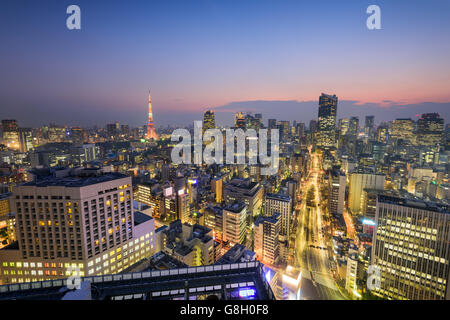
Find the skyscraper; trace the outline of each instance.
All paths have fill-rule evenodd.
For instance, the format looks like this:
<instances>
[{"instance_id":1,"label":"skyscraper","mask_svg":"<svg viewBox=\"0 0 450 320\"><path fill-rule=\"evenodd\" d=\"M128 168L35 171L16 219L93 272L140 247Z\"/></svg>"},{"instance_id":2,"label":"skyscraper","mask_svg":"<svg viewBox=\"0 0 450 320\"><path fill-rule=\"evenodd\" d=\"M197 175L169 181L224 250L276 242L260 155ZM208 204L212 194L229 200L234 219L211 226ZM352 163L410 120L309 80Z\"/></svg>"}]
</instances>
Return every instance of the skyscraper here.
<instances>
[{"instance_id":1,"label":"skyscraper","mask_svg":"<svg viewBox=\"0 0 450 320\"><path fill-rule=\"evenodd\" d=\"M365 125L364 130L366 135L370 137L373 133L374 125L374 116L372 115L370 115L365 117Z\"/></svg>"},{"instance_id":2,"label":"skyscraper","mask_svg":"<svg viewBox=\"0 0 450 320\"><path fill-rule=\"evenodd\" d=\"M204 112L203 127L203 132L204 132L209 129L214 129L215 127L215 118L214 111L212 110L208 110Z\"/></svg>"},{"instance_id":3,"label":"skyscraper","mask_svg":"<svg viewBox=\"0 0 450 320\"><path fill-rule=\"evenodd\" d=\"M408 118L409 119L397 119L392 122L392 133L391 135L392 139L400 140L400 139L409 144L414 144L415 142L414 131L415 123L412 119Z\"/></svg>"},{"instance_id":4,"label":"skyscraper","mask_svg":"<svg viewBox=\"0 0 450 320\"><path fill-rule=\"evenodd\" d=\"M16 120L2 120L3 140L3 144L12 149L19 149L20 146L19 141L19 128Z\"/></svg>"},{"instance_id":5,"label":"skyscraper","mask_svg":"<svg viewBox=\"0 0 450 320\"><path fill-rule=\"evenodd\" d=\"M323 93L319 98L318 123L318 132L317 143L318 147L323 148L331 148L335 146L335 131L336 121L337 105L338 99L336 95L328 95Z\"/></svg>"},{"instance_id":6,"label":"skyscraper","mask_svg":"<svg viewBox=\"0 0 450 320\"><path fill-rule=\"evenodd\" d=\"M380 268L380 286L373 291L377 295L388 299L435 300L444 300L450 298L450 291L448 287L449 275L450 229L450 213L448 205L400 198L380 194L377 199L376 210L375 232L373 237L372 256L372 264Z\"/></svg>"},{"instance_id":7,"label":"skyscraper","mask_svg":"<svg viewBox=\"0 0 450 320\"><path fill-rule=\"evenodd\" d=\"M151 100L150 91L149 94L149 98L148 102L149 106L148 115L148 119L147 130L146 139L153 139L157 140L158 138L154 127L152 109Z\"/></svg>"},{"instance_id":8,"label":"skyscraper","mask_svg":"<svg viewBox=\"0 0 450 320\"><path fill-rule=\"evenodd\" d=\"M236 128L240 128L245 129L245 118L242 112L236 112L234 115L234 125Z\"/></svg>"},{"instance_id":9,"label":"skyscraper","mask_svg":"<svg viewBox=\"0 0 450 320\"><path fill-rule=\"evenodd\" d=\"M421 118L418 120L417 131L417 141L419 145L426 146L434 146L437 144L442 144L444 135L444 119L440 117L439 113L428 113L426 114L422 114Z\"/></svg>"},{"instance_id":10,"label":"skyscraper","mask_svg":"<svg viewBox=\"0 0 450 320\"><path fill-rule=\"evenodd\" d=\"M349 121L349 125L347 134L354 139L358 136L359 130L359 118L357 117L351 117Z\"/></svg>"}]
</instances>

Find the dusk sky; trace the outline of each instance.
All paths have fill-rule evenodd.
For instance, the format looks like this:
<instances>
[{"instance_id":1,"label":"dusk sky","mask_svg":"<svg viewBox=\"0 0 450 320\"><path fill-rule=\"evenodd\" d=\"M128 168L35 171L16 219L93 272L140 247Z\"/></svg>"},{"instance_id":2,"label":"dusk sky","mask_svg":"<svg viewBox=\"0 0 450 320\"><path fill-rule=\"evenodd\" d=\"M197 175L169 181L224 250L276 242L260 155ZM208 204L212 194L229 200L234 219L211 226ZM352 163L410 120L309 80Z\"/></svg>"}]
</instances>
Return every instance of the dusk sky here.
<instances>
[{"instance_id":1,"label":"dusk sky","mask_svg":"<svg viewBox=\"0 0 450 320\"><path fill-rule=\"evenodd\" d=\"M449 123L450 114L450 0L369 0L316 1L256 0L190 0L128 1L70 0L38 1L2 0L0 6L0 119L15 118L21 126L36 126L51 122L62 124L87 126L117 121L135 126L146 124L148 89L152 92L155 125L188 125L190 120L201 120L203 110L214 109L220 121L230 125L232 110L262 112L265 124L269 118L307 122L317 115L317 99L322 92L339 96L338 117L374 114L378 121L391 120L397 116L413 117L420 112L439 112ZM368 30L366 26L366 7L375 3L381 7L381 30ZM66 29L66 7L75 3L81 7L81 30Z\"/></svg>"}]
</instances>

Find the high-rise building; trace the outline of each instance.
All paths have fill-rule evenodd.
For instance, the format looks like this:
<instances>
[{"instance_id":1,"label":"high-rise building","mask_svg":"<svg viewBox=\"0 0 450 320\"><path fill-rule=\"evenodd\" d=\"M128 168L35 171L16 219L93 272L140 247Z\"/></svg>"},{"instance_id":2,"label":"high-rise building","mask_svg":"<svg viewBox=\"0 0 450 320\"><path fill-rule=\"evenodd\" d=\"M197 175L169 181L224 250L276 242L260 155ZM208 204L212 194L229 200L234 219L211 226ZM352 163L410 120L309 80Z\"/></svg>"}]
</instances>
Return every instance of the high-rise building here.
<instances>
[{"instance_id":1,"label":"high-rise building","mask_svg":"<svg viewBox=\"0 0 450 320\"><path fill-rule=\"evenodd\" d=\"M349 123L350 119L348 118L342 118L344 119L339 119L338 124L339 132L339 136L342 137L346 135L347 135L349 128Z\"/></svg>"},{"instance_id":2,"label":"high-rise building","mask_svg":"<svg viewBox=\"0 0 450 320\"><path fill-rule=\"evenodd\" d=\"M435 146L438 144L443 144L444 140L444 119L440 117L439 113L427 113L422 115L418 121L417 128L417 141L419 145L424 146Z\"/></svg>"},{"instance_id":3,"label":"high-rise building","mask_svg":"<svg viewBox=\"0 0 450 320\"><path fill-rule=\"evenodd\" d=\"M409 119L397 119L392 122L392 127L391 138L397 140L402 140L407 143L410 144L414 144L415 142L415 138L414 133L415 123L412 119L408 118Z\"/></svg>"},{"instance_id":4,"label":"high-rise building","mask_svg":"<svg viewBox=\"0 0 450 320\"><path fill-rule=\"evenodd\" d=\"M20 152L25 152L29 151L34 148L33 147L33 142L32 129L30 128L19 128L18 134L19 140L19 148Z\"/></svg>"},{"instance_id":5,"label":"high-rise building","mask_svg":"<svg viewBox=\"0 0 450 320\"><path fill-rule=\"evenodd\" d=\"M356 139L358 135L359 131L359 118L357 117L351 117L349 120L349 125L347 135L353 139Z\"/></svg>"},{"instance_id":6,"label":"high-rise building","mask_svg":"<svg viewBox=\"0 0 450 320\"><path fill-rule=\"evenodd\" d=\"M249 215L258 215L262 206L263 198L263 194L264 190L259 183L251 181L250 179L239 179L235 178L225 185L224 190L225 201L229 202L242 201L247 205L247 211Z\"/></svg>"},{"instance_id":7,"label":"high-rise building","mask_svg":"<svg viewBox=\"0 0 450 320\"><path fill-rule=\"evenodd\" d=\"M348 206L353 214L357 214L361 213L362 209L362 198L363 190L366 189L384 190L385 182L385 175L361 172L353 172L350 176L350 181L348 201Z\"/></svg>"},{"instance_id":8,"label":"high-rise building","mask_svg":"<svg viewBox=\"0 0 450 320\"><path fill-rule=\"evenodd\" d=\"M214 129L216 127L215 122L214 110L208 110L204 112L203 127L203 134L206 130L210 129Z\"/></svg>"},{"instance_id":9,"label":"high-rise building","mask_svg":"<svg viewBox=\"0 0 450 320\"><path fill-rule=\"evenodd\" d=\"M268 193L265 195L264 212L264 216L270 217L277 213L281 213L281 227L280 234L287 236L289 236L290 228L290 224L292 212L292 200L290 197L283 194L278 194Z\"/></svg>"},{"instance_id":10,"label":"high-rise building","mask_svg":"<svg viewBox=\"0 0 450 320\"><path fill-rule=\"evenodd\" d=\"M328 176L328 202L329 212L333 214L343 214L344 210L345 193L346 185L346 177L344 173L338 170L330 170Z\"/></svg>"},{"instance_id":11,"label":"high-rise building","mask_svg":"<svg viewBox=\"0 0 450 320\"><path fill-rule=\"evenodd\" d=\"M309 127L309 132L312 134L316 133L318 129L318 122L315 120L310 120Z\"/></svg>"},{"instance_id":12,"label":"high-rise building","mask_svg":"<svg viewBox=\"0 0 450 320\"><path fill-rule=\"evenodd\" d=\"M277 127L276 120L277 119L268 119L268 128L271 129L275 129Z\"/></svg>"},{"instance_id":13,"label":"high-rise building","mask_svg":"<svg viewBox=\"0 0 450 320\"><path fill-rule=\"evenodd\" d=\"M149 91L148 104L148 115L147 130L146 139L152 139L157 140L158 138L158 134L157 136L155 128L154 126L152 109L151 98L150 92Z\"/></svg>"},{"instance_id":14,"label":"high-rise building","mask_svg":"<svg viewBox=\"0 0 450 320\"><path fill-rule=\"evenodd\" d=\"M235 128L238 128L245 129L246 124L245 123L245 118L242 112L236 112L234 115L234 124Z\"/></svg>"},{"instance_id":15,"label":"high-rise building","mask_svg":"<svg viewBox=\"0 0 450 320\"><path fill-rule=\"evenodd\" d=\"M430 300L441 300L450 299L449 281L450 257L450 209L447 205L407 199L384 195L378 195L376 209L375 230L373 240L371 265L380 268L380 287L375 286L373 293L387 299Z\"/></svg>"},{"instance_id":16,"label":"high-rise building","mask_svg":"<svg viewBox=\"0 0 450 320\"><path fill-rule=\"evenodd\" d=\"M16 120L2 120L2 126L3 134L2 141L4 145L5 145L9 148L19 150L20 146L19 139L19 128Z\"/></svg>"},{"instance_id":17,"label":"high-rise building","mask_svg":"<svg viewBox=\"0 0 450 320\"><path fill-rule=\"evenodd\" d=\"M278 239L280 234L281 228L281 213L277 213L271 216L259 216L256 220L254 224L254 250L258 259L264 263L271 265L276 264L279 257L279 243Z\"/></svg>"},{"instance_id":18,"label":"high-rise building","mask_svg":"<svg viewBox=\"0 0 450 320\"><path fill-rule=\"evenodd\" d=\"M333 96L322 93L322 94L319 98L318 121L318 129L317 146L321 148L330 148L335 147L335 135L336 119L337 107L338 99L336 95Z\"/></svg>"},{"instance_id":19,"label":"high-rise building","mask_svg":"<svg viewBox=\"0 0 450 320\"><path fill-rule=\"evenodd\" d=\"M54 170L35 170L33 181L14 187L11 204L16 216L17 246L0 250L0 278L3 283L15 283L47 280L63 278L73 274L69 268L79 269L81 276L118 273L140 260L151 256L153 249L154 224L153 219L138 212L133 213L131 177L116 173L105 173L100 169L69 168Z\"/></svg>"},{"instance_id":20,"label":"high-rise building","mask_svg":"<svg viewBox=\"0 0 450 320\"><path fill-rule=\"evenodd\" d=\"M226 241L232 244L245 244L246 239L247 225L247 205L243 202L236 202L228 205L224 208L222 212L223 220L223 241Z\"/></svg>"},{"instance_id":21,"label":"high-rise building","mask_svg":"<svg viewBox=\"0 0 450 320\"><path fill-rule=\"evenodd\" d=\"M389 127L385 124L380 124L377 129L377 141L382 143L386 143L388 141L389 137Z\"/></svg>"},{"instance_id":22,"label":"high-rise building","mask_svg":"<svg viewBox=\"0 0 450 320\"><path fill-rule=\"evenodd\" d=\"M374 121L375 117L373 115L369 115L365 117L365 125L364 129L365 133L369 138L372 135L374 127Z\"/></svg>"},{"instance_id":23,"label":"high-rise building","mask_svg":"<svg viewBox=\"0 0 450 320\"><path fill-rule=\"evenodd\" d=\"M290 125L289 121L278 121L277 127L278 127L280 135L280 140L283 140L289 137L290 135Z\"/></svg>"},{"instance_id":24,"label":"high-rise building","mask_svg":"<svg viewBox=\"0 0 450 320\"><path fill-rule=\"evenodd\" d=\"M216 177L211 180L211 190L215 195L215 202L217 203L221 203L223 199L223 179L220 177Z\"/></svg>"}]
</instances>

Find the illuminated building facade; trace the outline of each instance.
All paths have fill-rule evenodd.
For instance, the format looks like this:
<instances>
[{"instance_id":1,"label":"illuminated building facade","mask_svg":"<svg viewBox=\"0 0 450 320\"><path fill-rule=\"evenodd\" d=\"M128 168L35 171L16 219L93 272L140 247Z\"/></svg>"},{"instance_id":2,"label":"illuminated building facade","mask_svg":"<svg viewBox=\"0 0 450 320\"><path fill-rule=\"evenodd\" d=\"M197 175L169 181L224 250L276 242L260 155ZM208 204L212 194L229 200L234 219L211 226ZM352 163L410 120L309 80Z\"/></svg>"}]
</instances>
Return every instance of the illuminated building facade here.
<instances>
[{"instance_id":1,"label":"illuminated building facade","mask_svg":"<svg viewBox=\"0 0 450 320\"><path fill-rule=\"evenodd\" d=\"M236 112L234 115L234 124L235 128L240 128L245 129L246 124L245 122L245 118L242 112Z\"/></svg>"},{"instance_id":2,"label":"illuminated building facade","mask_svg":"<svg viewBox=\"0 0 450 320\"><path fill-rule=\"evenodd\" d=\"M216 127L215 122L215 118L214 111L212 110L208 110L204 113L203 124L203 132L204 132L209 129L213 129Z\"/></svg>"},{"instance_id":3,"label":"illuminated building facade","mask_svg":"<svg viewBox=\"0 0 450 320\"><path fill-rule=\"evenodd\" d=\"M283 194L278 194L268 193L265 195L264 212L264 216L269 217L274 215L277 213L281 213L281 227L280 234L287 236L289 236L290 224L292 212L292 200L290 197Z\"/></svg>"},{"instance_id":4,"label":"illuminated building facade","mask_svg":"<svg viewBox=\"0 0 450 320\"><path fill-rule=\"evenodd\" d=\"M16 120L2 120L2 126L3 134L2 138L3 140L3 144L7 146L9 148L19 150L20 145L19 142L19 128Z\"/></svg>"},{"instance_id":5,"label":"illuminated building facade","mask_svg":"<svg viewBox=\"0 0 450 320\"><path fill-rule=\"evenodd\" d=\"M328 187L329 191L328 196L328 204L329 212L333 214L338 214L342 215L344 210L345 193L346 185L346 175L338 170L330 170L328 177Z\"/></svg>"},{"instance_id":6,"label":"illuminated building facade","mask_svg":"<svg viewBox=\"0 0 450 320\"><path fill-rule=\"evenodd\" d=\"M227 205L222 211L223 221L223 241L226 241L232 244L244 244L246 239L247 225L247 205L243 202L238 202Z\"/></svg>"},{"instance_id":7,"label":"illuminated building facade","mask_svg":"<svg viewBox=\"0 0 450 320\"><path fill-rule=\"evenodd\" d=\"M350 183L348 201L348 206L353 214L358 214L362 212L363 197L362 197L364 189L369 189L384 190L385 182L385 176L380 174L367 173L363 172L355 172L350 174Z\"/></svg>"},{"instance_id":8,"label":"illuminated building facade","mask_svg":"<svg viewBox=\"0 0 450 320\"><path fill-rule=\"evenodd\" d=\"M378 266L381 270L381 286L372 292L386 299L437 300L450 299L450 291L448 287L449 278L450 240L450 212L448 206L416 200L412 200L384 195L379 195L377 200L376 219L376 230L373 237L372 258L372 265Z\"/></svg>"},{"instance_id":9,"label":"illuminated building facade","mask_svg":"<svg viewBox=\"0 0 450 320\"><path fill-rule=\"evenodd\" d=\"M77 169L44 170L34 171L35 180L14 188L11 201L12 211L16 213L16 226L17 242L0 250L0 279L3 284L48 280L62 278L72 274L71 268L77 268L82 276L117 273L140 260L150 256L153 251L154 223L152 217L135 218L143 214L133 213L132 200L131 177L116 173L104 173L99 169Z\"/></svg>"},{"instance_id":10,"label":"illuminated building facade","mask_svg":"<svg viewBox=\"0 0 450 320\"><path fill-rule=\"evenodd\" d=\"M215 202L217 203L221 203L223 200L223 179L220 177L216 177L211 180L211 190L215 195Z\"/></svg>"},{"instance_id":11,"label":"illuminated building facade","mask_svg":"<svg viewBox=\"0 0 450 320\"><path fill-rule=\"evenodd\" d=\"M392 122L392 129L391 138L393 139L400 140L400 139L409 144L414 144L415 142L415 134L414 136L415 122L411 119L397 119Z\"/></svg>"},{"instance_id":12,"label":"illuminated building facade","mask_svg":"<svg viewBox=\"0 0 450 320\"><path fill-rule=\"evenodd\" d=\"M254 224L254 250L256 254L258 260L259 260L270 265L275 265L279 258L279 237L281 229L281 213L277 213L272 216L268 217L264 216L259 216L256 220Z\"/></svg>"},{"instance_id":13,"label":"illuminated building facade","mask_svg":"<svg viewBox=\"0 0 450 320\"><path fill-rule=\"evenodd\" d=\"M424 146L428 146L433 147L439 144L443 145L444 131L444 119L440 117L439 113L429 113L425 114L422 114L421 118L418 120L417 131L417 141L419 145Z\"/></svg>"},{"instance_id":14,"label":"illuminated building facade","mask_svg":"<svg viewBox=\"0 0 450 320\"><path fill-rule=\"evenodd\" d=\"M318 121L318 127L317 146L321 148L330 148L335 147L335 138L336 116L338 99L336 95L333 96L322 93L322 94L319 98Z\"/></svg>"}]
</instances>

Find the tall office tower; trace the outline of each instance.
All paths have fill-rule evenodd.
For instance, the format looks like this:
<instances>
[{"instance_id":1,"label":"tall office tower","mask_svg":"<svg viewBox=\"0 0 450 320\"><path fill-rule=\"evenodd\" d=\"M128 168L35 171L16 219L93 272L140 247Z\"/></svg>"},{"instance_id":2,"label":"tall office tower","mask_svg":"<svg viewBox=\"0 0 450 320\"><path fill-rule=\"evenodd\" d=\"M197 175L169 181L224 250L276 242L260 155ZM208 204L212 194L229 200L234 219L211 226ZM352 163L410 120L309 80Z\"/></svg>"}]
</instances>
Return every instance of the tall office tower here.
<instances>
[{"instance_id":1,"label":"tall office tower","mask_svg":"<svg viewBox=\"0 0 450 320\"><path fill-rule=\"evenodd\" d=\"M258 126L258 128L261 128L263 125L263 119L262 114L258 113L257 112L254 116L256 122Z\"/></svg>"},{"instance_id":2,"label":"tall office tower","mask_svg":"<svg viewBox=\"0 0 450 320\"><path fill-rule=\"evenodd\" d=\"M280 140L282 140L289 137L290 135L290 125L289 121L284 121L284 120L282 121L278 121L277 127L279 128Z\"/></svg>"},{"instance_id":3,"label":"tall office tower","mask_svg":"<svg viewBox=\"0 0 450 320\"><path fill-rule=\"evenodd\" d=\"M277 128L277 124L276 119L268 119L268 127L269 129L273 129Z\"/></svg>"},{"instance_id":4,"label":"tall office tower","mask_svg":"<svg viewBox=\"0 0 450 320\"><path fill-rule=\"evenodd\" d=\"M319 108L318 127L317 146L321 148L330 148L335 146L336 142L335 132L336 130L336 119L337 105L338 99L336 95L331 96L323 93L319 98Z\"/></svg>"},{"instance_id":5,"label":"tall office tower","mask_svg":"<svg viewBox=\"0 0 450 320\"><path fill-rule=\"evenodd\" d=\"M281 229L280 234L282 235L289 236L290 228L290 223L292 212L292 199L288 196L281 194L266 193L265 197L264 210L264 216L272 216L276 213L281 213Z\"/></svg>"},{"instance_id":6,"label":"tall office tower","mask_svg":"<svg viewBox=\"0 0 450 320\"><path fill-rule=\"evenodd\" d=\"M353 214L357 214L361 213L362 209L362 198L363 190L366 189L384 190L385 180L385 175L369 173L359 172L353 172L350 176L350 183L348 201L348 206Z\"/></svg>"},{"instance_id":7,"label":"tall office tower","mask_svg":"<svg viewBox=\"0 0 450 320\"><path fill-rule=\"evenodd\" d=\"M176 206L177 216L179 220L183 223L190 222L190 202L189 195L186 191L185 189L182 189L177 191L176 198Z\"/></svg>"},{"instance_id":8,"label":"tall office tower","mask_svg":"<svg viewBox=\"0 0 450 320\"><path fill-rule=\"evenodd\" d=\"M249 179L241 179L235 178L225 185L224 190L224 196L226 201L228 202L243 201L247 206L247 211L249 215L258 215L262 206L264 190L260 184Z\"/></svg>"},{"instance_id":9,"label":"tall office tower","mask_svg":"<svg viewBox=\"0 0 450 320\"><path fill-rule=\"evenodd\" d=\"M148 117L147 130L146 139L152 139L157 140L158 138L155 128L154 129L153 116L152 110L151 97L150 93L149 91L148 104Z\"/></svg>"},{"instance_id":10,"label":"tall office tower","mask_svg":"<svg viewBox=\"0 0 450 320\"><path fill-rule=\"evenodd\" d=\"M247 205L243 202L236 202L228 205L224 208L222 212L223 222L223 241L226 241L232 244L245 244L246 239L247 227Z\"/></svg>"},{"instance_id":11,"label":"tall office tower","mask_svg":"<svg viewBox=\"0 0 450 320\"><path fill-rule=\"evenodd\" d=\"M301 139L302 138L305 136L305 123L297 123L296 128L296 133L297 137Z\"/></svg>"},{"instance_id":12,"label":"tall office tower","mask_svg":"<svg viewBox=\"0 0 450 320\"><path fill-rule=\"evenodd\" d=\"M450 300L449 278L450 274L450 209L448 205L438 204L383 195L378 195L377 202L375 228L373 239L371 264L381 269L381 286L372 292L384 298L393 299L432 300Z\"/></svg>"},{"instance_id":13,"label":"tall office tower","mask_svg":"<svg viewBox=\"0 0 450 320\"><path fill-rule=\"evenodd\" d=\"M256 220L254 224L254 250L256 254L258 260L262 261L263 263L271 265L275 265L278 261L279 255L279 243L278 239L280 234L281 228L281 213L277 213L269 217L263 216L259 216Z\"/></svg>"},{"instance_id":14,"label":"tall office tower","mask_svg":"<svg viewBox=\"0 0 450 320\"><path fill-rule=\"evenodd\" d=\"M30 128L19 128L18 134L19 140L19 148L20 152L26 152L32 149L33 149L33 142L32 129Z\"/></svg>"},{"instance_id":15,"label":"tall office tower","mask_svg":"<svg viewBox=\"0 0 450 320\"><path fill-rule=\"evenodd\" d=\"M383 123L377 128L377 141L380 142L385 143L388 141L389 137L389 128L387 124Z\"/></svg>"},{"instance_id":16,"label":"tall office tower","mask_svg":"<svg viewBox=\"0 0 450 320\"><path fill-rule=\"evenodd\" d=\"M245 118L242 112L236 112L234 115L234 127L236 128L240 128L245 129L245 124L246 126L245 119Z\"/></svg>"},{"instance_id":17,"label":"tall office tower","mask_svg":"<svg viewBox=\"0 0 450 320\"><path fill-rule=\"evenodd\" d=\"M343 214L344 209L344 205L346 184L346 175L342 172L338 170L330 170L328 176L328 188L329 192L328 201L329 212L333 214Z\"/></svg>"},{"instance_id":18,"label":"tall office tower","mask_svg":"<svg viewBox=\"0 0 450 320\"><path fill-rule=\"evenodd\" d=\"M339 119L338 123L339 135L341 137L346 136L349 130L349 125L350 119L346 118L342 118L344 119Z\"/></svg>"},{"instance_id":19,"label":"tall office tower","mask_svg":"<svg viewBox=\"0 0 450 320\"><path fill-rule=\"evenodd\" d=\"M349 120L349 126L348 130L347 135L353 138L354 139L356 139L359 133L359 118L357 117L351 117Z\"/></svg>"},{"instance_id":20,"label":"tall office tower","mask_svg":"<svg viewBox=\"0 0 450 320\"><path fill-rule=\"evenodd\" d=\"M216 177L211 180L211 190L215 195L215 202L217 203L221 203L223 199L223 179L220 177Z\"/></svg>"},{"instance_id":21,"label":"tall office tower","mask_svg":"<svg viewBox=\"0 0 450 320\"><path fill-rule=\"evenodd\" d=\"M415 142L414 130L415 128L415 123L412 119L408 118L409 119L397 119L392 122L392 127L391 138L397 140L402 140L407 143L410 144L414 144Z\"/></svg>"},{"instance_id":22,"label":"tall office tower","mask_svg":"<svg viewBox=\"0 0 450 320\"><path fill-rule=\"evenodd\" d=\"M2 120L2 125L3 135L2 139L3 144L7 146L9 148L19 150L20 146L19 141L19 128L16 120Z\"/></svg>"},{"instance_id":23,"label":"tall office tower","mask_svg":"<svg viewBox=\"0 0 450 320\"><path fill-rule=\"evenodd\" d=\"M376 118L372 115L370 115L365 117L365 125L364 130L366 135L369 137L373 134L374 124L374 118Z\"/></svg>"},{"instance_id":24,"label":"tall office tower","mask_svg":"<svg viewBox=\"0 0 450 320\"><path fill-rule=\"evenodd\" d=\"M444 119L440 117L439 113L428 113L426 114L422 114L421 118L418 121L417 130L417 134L418 144L422 146L434 146L438 144L443 144L444 140Z\"/></svg>"},{"instance_id":25,"label":"tall office tower","mask_svg":"<svg viewBox=\"0 0 450 320\"><path fill-rule=\"evenodd\" d=\"M333 96L322 93L319 98L318 121L318 129L317 146L321 148L330 148L335 147L335 135L336 119L337 107L338 99L336 95Z\"/></svg>"},{"instance_id":26,"label":"tall office tower","mask_svg":"<svg viewBox=\"0 0 450 320\"><path fill-rule=\"evenodd\" d=\"M68 168L53 170L33 170L35 180L13 188L12 211L16 213L17 239L17 246L0 250L0 272L1 283L27 282L63 278L72 274L69 268L79 268L82 276L118 273L140 260L152 256L154 224L153 219L138 212L133 214L131 177L116 173L104 173L101 169Z\"/></svg>"},{"instance_id":27,"label":"tall office tower","mask_svg":"<svg viewBox=\"0 0 450 320\"><path fill-rule=\"evenodd\" d=\"M317 132L318 128L318 124L316 120L310 120L309 127L309 132L313 134Z\"/></svg>"},{"instance_id":28,"label":"tall office tower","mask_svg":"<svg viewBox=\"0 0 450 320\"><path fill-rule=\"evenodd\" d=\"M203 134L206 130L210 129L214 129L216 127L215 122L215 118L214 111L212 110L208 110L204 112L203 127Z\"/></svg>"}]
</instances>

